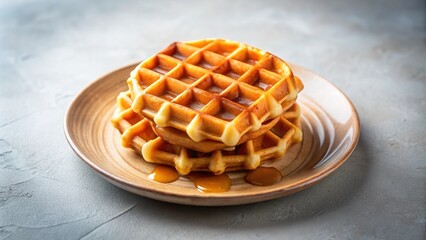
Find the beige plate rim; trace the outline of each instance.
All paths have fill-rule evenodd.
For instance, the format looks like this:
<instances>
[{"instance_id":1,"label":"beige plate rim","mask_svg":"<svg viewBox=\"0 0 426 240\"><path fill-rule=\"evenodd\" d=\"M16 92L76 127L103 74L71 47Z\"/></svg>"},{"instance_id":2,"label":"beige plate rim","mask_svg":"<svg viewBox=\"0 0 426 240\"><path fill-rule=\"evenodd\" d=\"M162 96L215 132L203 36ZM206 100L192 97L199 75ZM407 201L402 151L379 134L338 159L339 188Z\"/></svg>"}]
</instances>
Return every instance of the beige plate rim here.
<instances>
[{"instance_id":1,"label":"beige plate rim","mask_svg":"<svg viewBox=\"0 0 426 240\"><path fill-rule=\"evenodd\" d=\"M201 198L199 195L186 195L181 193L167 192L152 188L135 184L113 174L102 168L95 163L81 151L73 140L71 136L70 124L72 112L76 108L75 104L79 98L87 94L88 89L102 81L107 76L123 70L132 66L136 66L140 62L127 65L119 68L103 75L92 82L77 93L70 103L65 115L64 122L64 131L67 141L74 152L87 164L105 179L110 182L119 187L137 194L155 199L189 205L236 205L263 201L285 196L304 189L318 182L326 177L342 165L349 157L355 149L359 139L360 131L360 120L356 109L351 101L346 94L333 84L321 76L307 69L292 63L288 63L291 68L298 68L308 72L313 75L315 75L328 84L344 97L353 114L352 115L354 134L350 145L346 148L343 156L325 169L306 179L288 187L262 191L262 190L251 193L244 193L244 195L234 194L219 194L221 195L207 194ZM215 199L215 202L222 199L228 200L237 197L257 197L244 203L214 204L186 201L179 198L192 198ZM175 198L168 200L166 196L172 196ZM181 200L176 200L176 198Z\"/></svg>"}]
</instances>

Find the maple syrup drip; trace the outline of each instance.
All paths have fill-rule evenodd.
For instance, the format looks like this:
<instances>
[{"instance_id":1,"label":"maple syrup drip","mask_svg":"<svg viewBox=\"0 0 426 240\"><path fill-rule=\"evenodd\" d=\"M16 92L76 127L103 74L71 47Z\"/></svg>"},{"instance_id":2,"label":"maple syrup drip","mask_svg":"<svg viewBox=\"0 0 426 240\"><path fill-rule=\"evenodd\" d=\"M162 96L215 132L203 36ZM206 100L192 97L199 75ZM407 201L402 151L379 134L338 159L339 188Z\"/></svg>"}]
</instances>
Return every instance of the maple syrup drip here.
<instances>
[{"instance_id":1,"label":"maple syrup drip","mask_svg":"<svg viewBox=\"0 0 426 240\"><path fill-rule=\"evenodd\" d=\"M231 185L231 180L228 175L224 173L219 175L215 175L212 173L192 172L186 176L192 180L196 188L200 191L206 193L210 193L225 192L229 190Z\"/></svg>"},{"instance_id":2,"label":"maple syrup drip","mask_svg":"<svg viewBox=\"0 0 426 240\"><path fill-rule=\"evenodd\" d=\"M259 167L254 170L247 173L245 177L245 181L253 185L262 186L269 186L274 184L278 182L282 179L282 175L280 171L277 169L273 167Z\"/></svg>"},{"instance_id":3,"label":"maple syrup drip","mask_svg":"<svg viewBox=\"0 0 426 240\"><path fill-rule=\"evenodd\" d=\"M173 168L168 166L162 165L158 165L152 172L148 177L154 181L162 183L170 183L176 181L180 177L177 171Z\"/></svg>"}]
</instances>

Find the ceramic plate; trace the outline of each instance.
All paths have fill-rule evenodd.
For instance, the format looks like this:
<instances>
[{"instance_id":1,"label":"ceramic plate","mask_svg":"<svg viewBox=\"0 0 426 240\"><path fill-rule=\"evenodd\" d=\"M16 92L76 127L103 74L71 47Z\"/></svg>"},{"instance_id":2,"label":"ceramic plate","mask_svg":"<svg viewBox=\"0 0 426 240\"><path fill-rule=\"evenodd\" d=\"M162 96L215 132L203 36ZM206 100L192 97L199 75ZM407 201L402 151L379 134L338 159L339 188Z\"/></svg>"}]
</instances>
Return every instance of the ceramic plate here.
<instances>
[{"instance_id":1,"label":"ceramic plate","mask_svg":"<svg viewBox=\"0 0 426 240\"><path fill-rule=\"evenodd\" d=\"M273 166L280 170L284 177L281 181L271 186L253 186L244 181L245 172L228 173L233 182L231 188L228 192L220 193L204 193L197 190L189 179L183 177L172 183L158 183L147 178L156 165L145 162L142 157L132 150L121 147L119 132L111 125L111 119L115 106L115 101L118 93L127 89L126 80L136 65L134 64L112 72L100 78L81 91L72 102L66 114L65 121L65 133L69 143L79 157L103 177L110 182L121 188L143 196L164 201L192 205L233 205L250 203L268 200L281 197L304 189L316 183L337 169L347 159L354 149L357 143L359 135L359 121L355 108L347 97L338 89L325 79L306 69L296 65L291 65L293 72L300 77L305 86L298 99L302 111L303 141L291 147L284 158L269 162L263 165Z\"/></svg>"}]
</instances>

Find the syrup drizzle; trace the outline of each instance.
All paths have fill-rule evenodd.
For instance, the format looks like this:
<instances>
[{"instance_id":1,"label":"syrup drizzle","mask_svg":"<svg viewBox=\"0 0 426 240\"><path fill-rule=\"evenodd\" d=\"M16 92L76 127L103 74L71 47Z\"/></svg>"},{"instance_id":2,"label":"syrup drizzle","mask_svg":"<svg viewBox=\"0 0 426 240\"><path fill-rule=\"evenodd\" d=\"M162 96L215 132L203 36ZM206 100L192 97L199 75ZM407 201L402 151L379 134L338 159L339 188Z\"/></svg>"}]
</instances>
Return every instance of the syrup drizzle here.
<instances>
[{"instance_id":1,"label":"syrup drizzle","mask_svg":"<svg viewBox=\"0 0 426 240\"><path fill-rule=\"evenodd\" d=\"M213 173L196 172L192 172L186 176L193 181L195 187L200 191L204 193L210 193L225 192L229 190L231 186L232 181L231 180L227 174L214 175Z\"/></svg>"},{"instance_id":2,"label":"syrup drizzle","mask_svg":"<svg viewBox=\"0 0 426 240\"><path fill-rule=\"evenodd\" d=\"M278 182L282 179L282 175L280 171L277 169L273 167L259 167L254 170L247 173L245 177L245 181L253 185L260 186L269 186L274 184Z\"/></svg>"},{"instance_id":3,"label":"syrup drizzle","mask_svg":"<svg viewBox=\"0 0 426 240\"><path fill-rule=\"evenodd\" d=\"M173 168L168 166L162 165L158 165L152 172L148 177L154 181L162 183L170 183L176 181L180 177L177 171Z\"/></svg>"}]
</instances>

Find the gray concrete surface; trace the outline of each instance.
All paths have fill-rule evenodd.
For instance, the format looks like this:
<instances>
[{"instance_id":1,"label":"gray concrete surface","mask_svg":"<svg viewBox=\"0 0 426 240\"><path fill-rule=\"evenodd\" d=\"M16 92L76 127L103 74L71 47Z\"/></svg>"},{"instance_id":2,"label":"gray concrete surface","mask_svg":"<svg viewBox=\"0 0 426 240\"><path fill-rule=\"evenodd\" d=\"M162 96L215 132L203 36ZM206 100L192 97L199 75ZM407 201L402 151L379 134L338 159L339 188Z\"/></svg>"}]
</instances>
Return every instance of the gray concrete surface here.
<instances>
[{"instance_id":1,"label":"gray concrete surface","mask_svg":"<svg viewBox=\"0 0 426 240\"><path fill-rule=\"evenodd\" d=\"M426 213L426 160L426 38L424 1L213 1L145 1L16 1L0 1L0 239L272 239L425 239ZM65 111L72 98L77 92L99 76L115 68L144 59L175 40L185 41L207 37L220 37L245 42L277 54L287 60L309 68L331 80L351 98L359 111L362 132L358 147L348 161L341 168L319 184L289 197L251 205L215 208L183 206L155 201L126 192L106 182L79 159L68 146L63 133L63 120Z\"/></svg>"}]
</instances>

